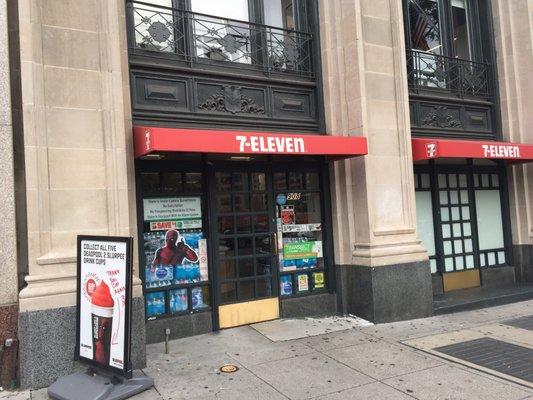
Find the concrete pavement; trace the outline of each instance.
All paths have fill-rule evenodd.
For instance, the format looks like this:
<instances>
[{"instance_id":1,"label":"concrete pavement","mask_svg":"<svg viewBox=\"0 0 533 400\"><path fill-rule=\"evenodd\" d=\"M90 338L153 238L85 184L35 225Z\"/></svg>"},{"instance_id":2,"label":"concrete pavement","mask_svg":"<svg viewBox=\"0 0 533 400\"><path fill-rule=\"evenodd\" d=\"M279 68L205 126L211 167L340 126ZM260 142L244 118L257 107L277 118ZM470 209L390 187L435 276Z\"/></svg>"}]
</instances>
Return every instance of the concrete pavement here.
<instances>
[{"instance_id":1,"label":"concrete pavement","mask_svg":"<svg viewBox=\"0 0 533 400\"><path fill-rule=\"evenodd\" d=\"M358 399L401 400L405 399L490 400L512 400L533 399L533 388L526 382L518 383L516 379L442 354L433 349L439 346L472 338L487 337L521 345L527 349L533 348L533 331L525 329L515 331L501 323L508 320L533 314L533 300L514 304L423 319L373 326L356 319L336 317L317 319L275 321L172 341L169 354L164 354L164 344L147 345L148 365L144 372L155 379L155 389L136 396L133 400L178 399L196 400L203 399L308 399L333 400ZM47 399L46 390L0 395L1 400ZM227 364L237 365L239 371L229 374L220 372L218 368Z\"/></svg>"}]
</instances>

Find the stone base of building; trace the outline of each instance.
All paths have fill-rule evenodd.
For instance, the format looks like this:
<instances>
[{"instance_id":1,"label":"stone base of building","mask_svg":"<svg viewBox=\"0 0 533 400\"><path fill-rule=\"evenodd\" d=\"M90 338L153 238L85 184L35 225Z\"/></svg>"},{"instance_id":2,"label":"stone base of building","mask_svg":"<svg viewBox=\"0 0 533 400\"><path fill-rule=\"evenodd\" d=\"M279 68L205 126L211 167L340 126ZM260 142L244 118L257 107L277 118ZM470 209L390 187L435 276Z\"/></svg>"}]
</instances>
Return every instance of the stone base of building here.
<instances>
[{"instance_id":1,"label":"stone base of building","mask_svg":"<svg viewBox=\"0 0 533 400\"><path fill-rule=\"evenodd\" d=\"M6 389L9 389L18 386L17 377L17 367L18 343L17 339L18 323L18 307L15 303L14 305L6 305L0 306L0 381L0 385ZM3 347L5 343L6 339L14 339L10 347Z\"/></svg>"},{"instance_id":2,"label":"stone base of building","mask_svg":"<svg viewBox=\"0 0 533 400\"><path fill-rule=\"evenodd\" d=\"M339 312L355 315L375 323L382 323L426 317L431 316L433 312L433 305L432 280L428 261L375 267L351 265L337 266L336 272L337 278L337 288Z\"/></svg>"},{"instance_id":3,"label":"stone base of building","mask_svg":"<svg viewBox=\"0 0 533 400\"><path fill-rule=\"evenodd\" d=\"M156 320L146 322L146 344L165 342L166 328L170 329L170 340L212 332L213 331L212 318L212 312L201 312Z\"/></svg>"},{"instance_id":4,"label":"stone base of building","mask_svg":"<svg viewBox=\"0 0 533 400\"><path fill-rule=\"evenodd\" d=\"M443 282L442 275L432 275L432 291L434 296L436 295L440 295L444 293L444 287Z\"/></svg>"},{"instance_id":5,"label":"stone base of building","mask_svg":"<svg viewBox=\"0 0 533 400\"><path fill-rule=\"evenodd\" d=\"M516 281L522 283L533 282L533 245L513 245L513 259L515 267L515 271Z\"/></svg>"},{"instance_id":6,"label":"stone base of building","mask_svg":"<svg viewBox=\"0 0 533 400\"><path fill-rule=\"evenodd\" d=\"M484 287L488 287L497 288L509 286L515 284L515 274L516 268L511 266L506 266L502 267L496 267L484 268L480 269L481 279L481 285Z\"/></svg>"},{"instance_id":7,"label":"stone base of building","mask_svg":"<svg viewBox=\"0 0 533 400\"><path fill-rule=\"evenodd\" d=\"M74 361L74 355L76 343L76 306L35 311L23 312L19 314L20 366L20 384L23 389L30 388L37 389L49 386L59 377L75 372L83 371L86 367L80 363ZM141 297L132 299L132 327L131 360L133 369L145 368L146 364L146 349L144 299Z\"/></svg>"},{"instance_id":8,"label":"stone base of building","mask_svg":"<svg viewBox=\"0 0 533 400\"><path fill-rule=\"evenodd\" d=\"M336 298L336 294L325 293L323 294L312 295L285 299L281 299L281 318L297 318L317 316L333 315L337 313Z\"/></svg>"}]
</instances>

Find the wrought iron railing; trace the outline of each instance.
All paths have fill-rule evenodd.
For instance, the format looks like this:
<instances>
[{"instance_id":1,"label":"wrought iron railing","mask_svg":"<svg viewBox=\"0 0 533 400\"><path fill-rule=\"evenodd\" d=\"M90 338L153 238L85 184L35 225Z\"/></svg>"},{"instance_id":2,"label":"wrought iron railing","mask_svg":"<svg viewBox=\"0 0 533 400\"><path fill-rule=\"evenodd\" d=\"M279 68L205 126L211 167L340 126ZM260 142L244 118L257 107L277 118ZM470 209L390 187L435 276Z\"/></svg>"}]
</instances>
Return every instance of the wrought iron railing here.
<instances>
[{"instance_id":1,"label":"wrought iron railing","mask_svg":"<svg viewBox=\"0 0 533 400\"><path fill-rule=\"evenodd\" d=\"M174 56L191 63L201 63L220 64L230 67L260 69L268 73L288 73L309 77L313 77L312 62L312 51L313 39L312 34L248 22L235 20L164 7L136 1L128 2L130 39L130 51L150 52L151 56Z\"/></svg>"},{"instance_id":2,"label":"wrought iron railing","mask_svg":"<svg viewBox=\"0 0 533 400\"><path fill-rule=\"evenodd\" d=\"M411 92L419 93L427 91L447 92L460 97L473 97L485 99L490 99L492 95L491 86L491 73L489 64L443 56L425 52L417 51L407 51L408 86Z\"/></svg>"}]
</instances>

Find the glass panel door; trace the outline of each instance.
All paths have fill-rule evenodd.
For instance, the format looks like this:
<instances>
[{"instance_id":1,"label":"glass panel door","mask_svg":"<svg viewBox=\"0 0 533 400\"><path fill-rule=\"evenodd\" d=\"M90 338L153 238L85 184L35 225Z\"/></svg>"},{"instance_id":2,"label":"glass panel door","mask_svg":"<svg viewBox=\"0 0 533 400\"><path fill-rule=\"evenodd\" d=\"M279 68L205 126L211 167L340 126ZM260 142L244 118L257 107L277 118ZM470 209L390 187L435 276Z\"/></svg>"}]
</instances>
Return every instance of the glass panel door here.
<instances>
[{"instance_id":1,"label":"glass panel door","mask_svg":"<svg viewBox=\"0 0 533 400\"><path fill-rule=\"evenodd\" d=\"M267 175L264 171L231 172L215 171L215 182L218 247L218 264L217 268L219 287L219 305L251 301L277 296L274 237L271 221L271 209Z\"/></svg>"},{"instance_id":2,"label":"glass panel door","mask_svg":"<svg viewBox=\"0 0 533 400\"><path fill-rule=\"evenodd\" d=\"M439 201L441 225L441 233L443 248L444 272L451 272L474 269L477 263L474 257L474 248L472 224L472 200L470 197L466 174L459 174L451 173L447 174L441 173L438 176Z\"/></svg>"},{"instance_id":3,"label":"glass panel door","mask_svg":"<svg viewBox=\"0 0 533 400\"><path fill-rule=\"evenodd\" d=\"M475 197L479 247L480 252L479 257L480 267L486 267L501 266L506 265L506 260L504 234L500 193L499 176L495 173L482 173L474 175Z\"/></svg>"}]
</instances>

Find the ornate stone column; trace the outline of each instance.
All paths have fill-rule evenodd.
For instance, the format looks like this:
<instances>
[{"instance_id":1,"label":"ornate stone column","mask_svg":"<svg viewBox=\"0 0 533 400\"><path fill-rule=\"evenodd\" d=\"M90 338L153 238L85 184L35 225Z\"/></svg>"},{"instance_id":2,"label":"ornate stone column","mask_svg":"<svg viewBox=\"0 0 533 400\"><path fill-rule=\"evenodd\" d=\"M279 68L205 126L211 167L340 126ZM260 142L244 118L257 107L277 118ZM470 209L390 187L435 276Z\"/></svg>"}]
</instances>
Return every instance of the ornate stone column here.
<instances>
[{"instance_id":1,"label":"ornate stone column","mask_svg":"<svg viewBox=\"0 0 533 400\"><path fill-rule=\"evenodd\" d=\"M17 339L18 294L17 241L15 193L15 179L12 113L10 90L11 86L10 79L11 73L8 34L8 11L6 1L0 1L0 85L3 94L0 98L0 180L1 184L0 197L0 213L2 220L0 232L0 344L4 344L7 338ZM16 363L17 347L15 342L12 348L5 348L0 377L0 385L9 388L11 380L16 377Z\"/></svg>"},{"instance_id":2,"label":"ornate stone column","mask_svg":"<svg viewBox=\"0 0 533 400\"><path fill-rule=\"evenodd\" d=\"M130 101L124 0L20 0L19 7L21 70L27 212L27 238L29 274L26 278L27 286L20 293L20 374L23 387L40 387L48 385L59 375L69 373L73 366L72 358L75 340L76 240L77 234L135 236L137 231ZM135 368L145 364L144 306L139 281L137 277L134 285L133 338L132 355Z\"/></svg>"},{"instance_id":3,"label":"ornate stone column","mask_svg":"<svg viewBox=\"0 0 533 400\"><path fill-rule=\"evenodd\" d=\"M492 9L496 51L503 136L505 140L533 144L533 74L533 38L532 34L533 18L533 3L529 0L492 0ZM533 178L533 165L527 164L508 167L509 197L512 225L514 264L516 268L517 280L525 282L533 282L533 206L532 199L533 193L531 185Z\"/></svg>"},{"instance_id":4,"label":"ornate stone column","mask_svg":"<svg viewBox=\"0 0 533 400\"><path fill-rule=\"evenodd\" d=\"M335 135L365 135L368 141L369 154L358 159L336 162L331 169L335 253L337 268L337 288L340 311L358 315L376 322L382 322L427 316L432 314L432 300L431 277L427 254L417 237L406 67L402 7L401 0L321 0L320 4L322 57L323 63L326 123L328 133Z\"/></svg>"}]
</instances>

